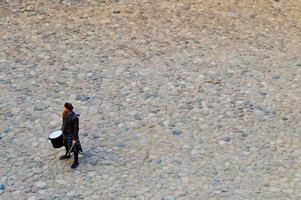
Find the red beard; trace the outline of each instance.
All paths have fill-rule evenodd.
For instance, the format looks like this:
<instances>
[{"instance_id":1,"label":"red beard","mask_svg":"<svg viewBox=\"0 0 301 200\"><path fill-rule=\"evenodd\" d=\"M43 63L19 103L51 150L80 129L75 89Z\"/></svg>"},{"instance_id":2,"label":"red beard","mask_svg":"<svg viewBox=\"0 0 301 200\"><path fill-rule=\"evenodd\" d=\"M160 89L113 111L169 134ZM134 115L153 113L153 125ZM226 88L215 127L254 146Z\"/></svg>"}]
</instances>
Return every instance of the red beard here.
<instances>
[{"instance_id":1,"label":"red beard","mask_svg":"<svg viewBox=\"0 0 301 200\"><path fill-rule=\"evenodd\" d=\"M62 116L64 119L67 118L68 114L68 111L63 111L62 114Z\"/></svg>"}]
</instances>

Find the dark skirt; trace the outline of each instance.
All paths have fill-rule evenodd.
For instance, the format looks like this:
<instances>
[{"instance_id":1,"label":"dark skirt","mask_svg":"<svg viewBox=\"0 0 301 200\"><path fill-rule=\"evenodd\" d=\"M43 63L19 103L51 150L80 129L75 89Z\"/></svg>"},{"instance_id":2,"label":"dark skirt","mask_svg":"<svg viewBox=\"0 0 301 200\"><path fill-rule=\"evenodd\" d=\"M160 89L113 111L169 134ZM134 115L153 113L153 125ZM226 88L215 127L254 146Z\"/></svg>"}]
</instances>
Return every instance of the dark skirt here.
<instances>
[{"instance_id":1,"label":"dark skirt","mask_svg":"<svg viewBox=\"0 0 301 200\"><path fill-rule=\"evenodd\" d=\"M64 134L64 145L67 147L68 153L69 151L72 146L72 142L73 138L72 135L70 135ZM72 152L83 152L79 138L76 139L76 143L73 147L71 151Z\"/></svg>"}]
</instances>

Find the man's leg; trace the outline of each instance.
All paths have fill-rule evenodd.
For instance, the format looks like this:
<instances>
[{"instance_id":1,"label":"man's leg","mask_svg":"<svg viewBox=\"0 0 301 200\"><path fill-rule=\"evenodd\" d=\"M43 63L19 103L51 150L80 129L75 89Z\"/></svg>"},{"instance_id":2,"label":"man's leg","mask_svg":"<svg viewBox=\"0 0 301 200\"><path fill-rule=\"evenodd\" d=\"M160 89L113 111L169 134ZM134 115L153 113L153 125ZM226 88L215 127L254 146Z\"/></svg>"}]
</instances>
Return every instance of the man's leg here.
<instances>
[{"instance_id":1,"label":"man's leg","mask_svg":"<svg viewBox=\"0 0 301 200\"><path fill-rule=\"evenodd\" d=\"M68 159L72 156L69 156L71 155L67 156L68 152L68 147L69 146L65 145L66 152L65 155L60 156L60 160Z\"/></svg>"},{"instance_id":2,"label":"man's leg","mask_svg":"<svg viewBox=\"0 0 301 200\"><path fill-rule=\"evenodd\" d=\"M72 169L76 168L78 165L79 164L78 159L78 152L76 151L74 151L74 162L71 166Z\"/></svg>"}]
</instances>

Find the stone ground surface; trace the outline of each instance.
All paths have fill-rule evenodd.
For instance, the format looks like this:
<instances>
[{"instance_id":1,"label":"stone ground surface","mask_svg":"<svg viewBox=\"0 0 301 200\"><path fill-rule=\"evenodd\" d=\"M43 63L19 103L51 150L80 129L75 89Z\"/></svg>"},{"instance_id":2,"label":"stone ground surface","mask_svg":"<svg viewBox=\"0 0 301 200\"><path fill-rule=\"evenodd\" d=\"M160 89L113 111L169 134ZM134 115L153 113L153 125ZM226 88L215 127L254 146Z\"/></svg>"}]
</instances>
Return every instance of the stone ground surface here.
<instances>
[{"instance_id":1,"label":"stone ground surface","mask_svg":"<svg viewBox=\"0 0 301 200\"><path fill-rule=\"evenodd\" d=\"M230 1L216 0L205 1L171 0L137 1L133 0L105 1L29 1L1 0L0 5L0 167L0 199L93 199L116 200L139 199L169 200L186 199L301 199L301 44L301 1L235 0ZM58 161L59 156L64 153L64 149L53 149L47 135L61 126L60 112L65 101L71 101L80 115L80 136L84 151L80 158L80 166L75 170L70 170L72 160Z\"/></svg>"}]
</instances>

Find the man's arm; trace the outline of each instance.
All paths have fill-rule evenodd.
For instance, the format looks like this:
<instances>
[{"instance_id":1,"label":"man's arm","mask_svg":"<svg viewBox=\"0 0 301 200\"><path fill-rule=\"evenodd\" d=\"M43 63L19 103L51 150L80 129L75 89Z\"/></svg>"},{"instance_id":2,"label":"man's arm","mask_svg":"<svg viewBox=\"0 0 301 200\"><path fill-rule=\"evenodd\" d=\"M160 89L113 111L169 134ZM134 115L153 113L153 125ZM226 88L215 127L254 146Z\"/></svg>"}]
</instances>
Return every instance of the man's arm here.
<instances>
[{"instance_id":1,"label":"man's arm","mask_svg":"<svg viewBox=\"0 0 301 200\"><path fill-rule=\"evenodd\" d=\"M79 119L77 116L74 120L73 126L74 126L73 140L77 140L78 136L79 128Z\"/></svg>"}]
</instances>

